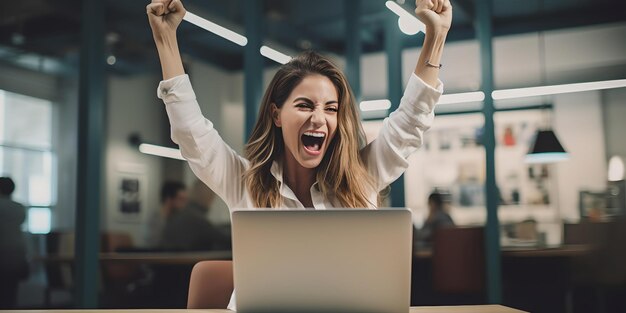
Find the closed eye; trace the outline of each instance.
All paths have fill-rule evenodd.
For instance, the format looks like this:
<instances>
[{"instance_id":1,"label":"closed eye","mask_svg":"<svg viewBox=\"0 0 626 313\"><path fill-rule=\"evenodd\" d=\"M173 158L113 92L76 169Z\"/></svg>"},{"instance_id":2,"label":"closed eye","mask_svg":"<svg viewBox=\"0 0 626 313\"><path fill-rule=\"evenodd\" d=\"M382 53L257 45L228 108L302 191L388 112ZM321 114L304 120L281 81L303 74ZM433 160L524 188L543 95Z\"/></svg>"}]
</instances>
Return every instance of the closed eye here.
<instances>
[{"instance_id":1,"label":"closed eye","mask_svg":"<svg viewBox=\"0 0 626 313\"><path fill-rule=\"evenodd\" d=\"M326 110L332 112L336 112L334 113L338 112L338 108L334 107L327 107Z\"/></svg>"},{"instance_id":2,"label":"closed eye","mask_svg":"<svg viewBox=\"0 0 626 313\"><path fill-rule=\"evenodd\" d=\"M309 109L313 109L313 104L305 103L299 103L295 105L296 107L301 108Z\"/></svg>"}]
</instances>

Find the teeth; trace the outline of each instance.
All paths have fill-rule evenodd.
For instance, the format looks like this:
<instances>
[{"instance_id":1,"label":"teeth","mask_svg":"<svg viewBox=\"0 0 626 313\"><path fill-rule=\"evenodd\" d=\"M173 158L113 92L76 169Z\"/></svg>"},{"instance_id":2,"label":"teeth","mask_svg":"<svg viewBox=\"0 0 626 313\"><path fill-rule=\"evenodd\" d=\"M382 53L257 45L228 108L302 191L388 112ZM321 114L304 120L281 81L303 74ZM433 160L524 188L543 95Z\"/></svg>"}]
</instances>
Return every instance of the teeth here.
<instances>
[{"instance_id":1,"label":"teeth","mask_svg":"<svg viewBox=\"0 0 626 313\"><path fill-rule=\"evenodd\" d=\"M325 137L325 134L321 133L309 132L305 132L304 135L315 137L321 138Z\"/></svg>"}]
</instances>

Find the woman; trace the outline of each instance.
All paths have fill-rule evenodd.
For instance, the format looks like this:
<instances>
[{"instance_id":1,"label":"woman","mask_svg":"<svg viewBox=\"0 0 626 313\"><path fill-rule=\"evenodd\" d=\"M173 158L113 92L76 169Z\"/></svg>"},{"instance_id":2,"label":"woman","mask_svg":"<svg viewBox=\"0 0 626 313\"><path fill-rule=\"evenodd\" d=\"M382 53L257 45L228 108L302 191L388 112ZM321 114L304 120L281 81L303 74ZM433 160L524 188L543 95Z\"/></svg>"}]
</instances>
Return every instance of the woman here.
<instances>
[{"instance_id":1,"label":"woman","mask_svg":"<svg viewBox=\"0 0 626 313\"><path fill-rule=\"evenodd\" d=\"M315 53L305 53L281 67L265 92L257 121L245 150L245 158L238 155L220 137L210 121L202 116L188 77L184 72L177 44L176 30L186 12L180 0L154 0L146 8L160 59L164 80L159 84L158 97L164 100L171 125L172 138L180 147L183 155L196 175L222 198L230 209L266 207L280 209L321 209L337 207L376 208L378 193L401 175L408 166L407 158L421 145L424 131L430 127L434 116L434 107L442 91L442 85L438 80L439 64L445 39L451 23L452 11L449 0L417 0L416 16L427 26L424 45L399 107L385 122L377 139L366 146L356 104L346 78L336 66Z\"/></svg>"}]
</instances>

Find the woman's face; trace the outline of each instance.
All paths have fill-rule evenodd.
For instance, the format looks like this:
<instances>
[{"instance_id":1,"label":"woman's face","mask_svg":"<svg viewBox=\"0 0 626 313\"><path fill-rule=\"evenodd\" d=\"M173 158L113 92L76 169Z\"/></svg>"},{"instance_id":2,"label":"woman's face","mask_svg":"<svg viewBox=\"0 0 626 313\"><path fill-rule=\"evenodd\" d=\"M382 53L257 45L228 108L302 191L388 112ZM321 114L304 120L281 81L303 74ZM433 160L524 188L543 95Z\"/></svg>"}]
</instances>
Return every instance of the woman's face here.
<instances>
[{"instance_id":1,"label":"woman's face","mask_svg":"<svg viewBox=\"0 0 626 313\"><path fill-rule=\"evenodd\" d=\"M316 168L322 160L328 146L335 134L337 126L337 117L339 105L337 91L330 79L323 75L316 74L307 76L296 86L280 109L274 108L273 117L275 125L281 128L286 150L286 162L296 162L304 168Z\"/></svg>"}]
</instances>

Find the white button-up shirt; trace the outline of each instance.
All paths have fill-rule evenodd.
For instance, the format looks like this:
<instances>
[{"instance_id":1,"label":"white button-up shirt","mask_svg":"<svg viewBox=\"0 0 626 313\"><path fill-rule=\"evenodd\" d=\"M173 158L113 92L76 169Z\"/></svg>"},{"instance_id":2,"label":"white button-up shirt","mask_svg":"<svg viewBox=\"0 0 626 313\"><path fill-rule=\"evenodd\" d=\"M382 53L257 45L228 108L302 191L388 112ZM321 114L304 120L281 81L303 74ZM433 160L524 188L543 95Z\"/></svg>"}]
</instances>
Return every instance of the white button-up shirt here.
<instances>
[{"instance_id":1,"label":"white button-up shirt","mask_svg":"<svg viewBox=\"0 0 626 313\"><path fill-rule=\"evenodd\" d=\"M255 207L243 180L243 174L249 167L249 161L238 154L224 142L209 120L202 115L188 76L182 75L160 82L157 92L159 98L164 101L171 126L171 139L179 145L183 156L188 162L195 175L224 200L230 210ZM378 192L401 176L408 166L407 158L421 146L424 132L431 126L434 118L434 107L443 91L443 84L439 81L436 89L428 85L413 73L407 85L398 109L383 121L378 137L360 151L369 173L375 179L377 190L373 190L368 199L370 203L376 204ZM281 209L305 209L294 193L283 181L283 168L276 160L271 167L271 173L279 182L282 201ZM340 206L339 200L325 198L317 188L317 183L311 187L311 196L314 208L318 210ZM228 308L235 311L234 292Z\"/></svg>"}]
</instances>

